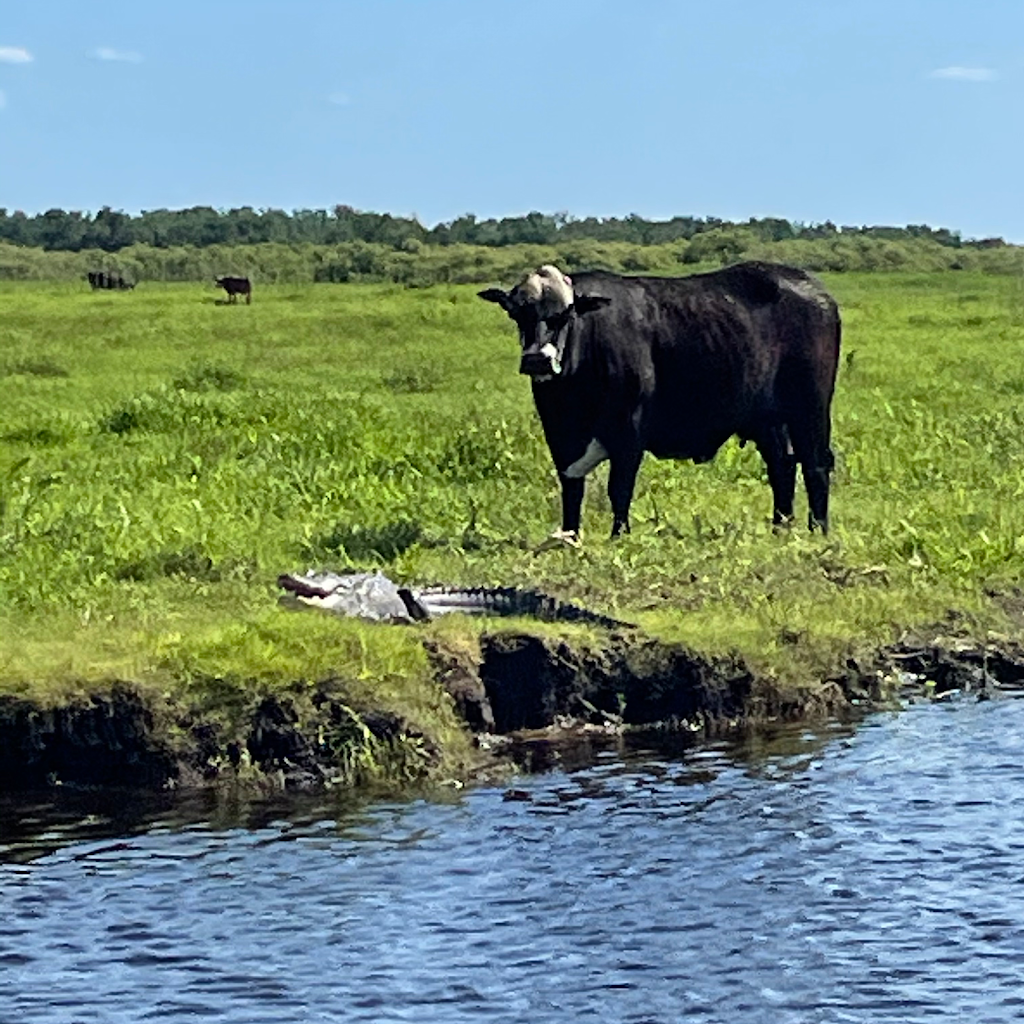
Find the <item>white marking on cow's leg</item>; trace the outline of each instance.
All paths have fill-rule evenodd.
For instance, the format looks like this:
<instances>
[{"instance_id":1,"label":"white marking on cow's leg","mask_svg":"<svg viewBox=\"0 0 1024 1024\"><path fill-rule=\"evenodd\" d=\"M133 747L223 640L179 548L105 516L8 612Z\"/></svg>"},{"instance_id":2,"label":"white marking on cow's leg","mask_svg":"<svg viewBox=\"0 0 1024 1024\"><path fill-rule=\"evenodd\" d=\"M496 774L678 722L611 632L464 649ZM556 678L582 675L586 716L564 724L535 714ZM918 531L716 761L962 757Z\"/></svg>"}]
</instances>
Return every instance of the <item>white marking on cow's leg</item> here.
<instances>
[{"instance_id":1,"label":"white marking on cow's leg","mask_svg":"<svg viewBox=\"0 0 1024 1024\"><path fill-rule=\"evenodd\" d=\"M576 531L568 531L557 529L535 548L536 553L544 552L563 547L579 548L581 545L580 534Z\"/></svg>"},{"instance_id":2,"label":"white marking on cow's leg","mask_svg":"<svg viewBox=\"0 0 1024 1024\"><path fill-rule=\"evenodd\" d=\"M571 478L583 478L598 465L609 458L609 453L595 437L588 445L584 455L569 466L565 471L564 476Z\"/></svg>"}]
</instances>

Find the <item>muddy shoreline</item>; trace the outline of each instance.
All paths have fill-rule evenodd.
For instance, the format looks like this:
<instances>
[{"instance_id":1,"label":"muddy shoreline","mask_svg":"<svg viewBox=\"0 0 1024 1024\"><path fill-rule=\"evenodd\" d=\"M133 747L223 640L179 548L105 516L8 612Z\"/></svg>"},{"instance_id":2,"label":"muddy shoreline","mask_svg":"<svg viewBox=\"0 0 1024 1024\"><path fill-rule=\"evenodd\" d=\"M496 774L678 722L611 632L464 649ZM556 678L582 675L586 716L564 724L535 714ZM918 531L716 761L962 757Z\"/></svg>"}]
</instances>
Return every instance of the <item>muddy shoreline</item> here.
<instances>
[{"instance_id":1,"label":"muddy shoreline","mask_svg":"<svg viewBox=\"0 0 1024 1024\"><path fill-rule=\"evenodd\" d=\"M887 648L850 656L825 679L805 685L785 685L754 672L739 656L704 657L679 644L662 643L636 631L612 632L599 643L577 643L508 630L483 633L475 643L456 645L429 635L423 642L438 686L446 691L475 740L475 756L453 772L444 755L411 722L373 708L348 705L341 680L328 679L289 695L226 695L236 706L230 721L209 708L198 709L167 694L153 695L125 680L54 707L13 696L0 697L0 791L18 791L54 786L91 787L124 786L167 789L243 784L263 789L314 789L377 783L390 788L441 780L462 783L533 765L531 744L657 730L687 734L692 740L767 727L774 723L854 717L910 699L940 699L953 693L972 693L983 699L1024 690L1024 645L1005 637L973 639L947 627L909 632Z\"/></svg>"}]
</instances>

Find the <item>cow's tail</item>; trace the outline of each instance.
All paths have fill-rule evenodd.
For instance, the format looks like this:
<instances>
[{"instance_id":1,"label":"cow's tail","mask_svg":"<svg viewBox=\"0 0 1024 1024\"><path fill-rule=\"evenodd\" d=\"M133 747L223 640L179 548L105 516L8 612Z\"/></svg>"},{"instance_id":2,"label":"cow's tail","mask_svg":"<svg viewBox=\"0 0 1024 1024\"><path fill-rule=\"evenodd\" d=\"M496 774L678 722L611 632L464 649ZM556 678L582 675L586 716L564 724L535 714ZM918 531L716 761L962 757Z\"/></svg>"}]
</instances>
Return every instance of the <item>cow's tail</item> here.
<instances>
[{"instance_id":1,"label":"cow's tail","mask_svg":"<svg viewBox=\"0 0 1024 1024\"><path fill-rule=\"evenodd\" d=\"M832 299L833 338L834 342L833 357L833 388L835 379L838 373L842 338L842 324L838 304ZM827 469L829 473L835 471L835 458L831 443L831 417L828 416L827 429L828 440L826 445L827 459Z\"/></svg>"},{"instance_id":2,"label":"cow's tail","mask_svg":"<svg viewBox=\"0 0 1024 1024\"><path fill-rule=\"evenodd\" d=\"M838 367L841 347L841 343L842 327L841 318L838 306L835 306L833 314L834 318L834 355L836 367Z\"/></svg>"}]
</instances>

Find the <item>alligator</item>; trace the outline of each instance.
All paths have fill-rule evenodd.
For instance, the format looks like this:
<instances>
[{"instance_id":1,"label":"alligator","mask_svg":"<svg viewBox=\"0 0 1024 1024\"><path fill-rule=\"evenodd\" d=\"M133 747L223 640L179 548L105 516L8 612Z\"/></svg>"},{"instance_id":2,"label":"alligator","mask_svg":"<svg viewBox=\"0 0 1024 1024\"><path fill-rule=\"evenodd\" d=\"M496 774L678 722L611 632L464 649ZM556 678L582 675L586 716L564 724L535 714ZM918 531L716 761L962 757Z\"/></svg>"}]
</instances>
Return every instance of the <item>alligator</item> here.
<instances>
[{"instance_id":1,"label":"alligator","mask_svg":"<svg viewBox=\"0 0 1024 1024\"><path fill-rule=\"evenodd\" d=\"M310 571L304 574L283 574L278 577L278 585L287 592L282 601L287 604L313 606L336 614L374 621L405 624L430 620L442 615L454 613L499 616L529 616L543 621L578 622L613 629L634 627L629 624L533 590L511 587L489 588L480 587L462 588L439 585L412 588L398 585L379 572L341 574L329 571Z\"/></svg>"}]
</instances>

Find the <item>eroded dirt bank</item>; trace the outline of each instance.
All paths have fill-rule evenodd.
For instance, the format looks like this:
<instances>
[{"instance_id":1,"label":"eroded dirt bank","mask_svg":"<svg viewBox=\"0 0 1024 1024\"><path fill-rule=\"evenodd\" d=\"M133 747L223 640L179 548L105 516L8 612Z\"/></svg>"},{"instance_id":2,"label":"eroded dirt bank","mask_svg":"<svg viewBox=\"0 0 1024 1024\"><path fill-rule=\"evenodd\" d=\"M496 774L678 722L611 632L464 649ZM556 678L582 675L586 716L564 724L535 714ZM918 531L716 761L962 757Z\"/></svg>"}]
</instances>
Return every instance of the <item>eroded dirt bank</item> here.
<instances>
[{"instance_id":1,"label":"eroded dirt bank","mask_svg":"<svg viewBox=\"0 0 1024 1024\"><path fill-rule=\"evenodd\" d=\"M478 757L453 769L464 778L496 770L504 746L487 738L547 729L549 735L590 729L611 732L658 727L709 735L781 721L846 716L915 696L936 698L955 690L993 696L1024 688L1024 646L1006 639L977 642L936 629L906 635L891 647L847 659L829 678L802 686L787 686L756 674L737 656L707 659L678 644L665 644L635 632L610 634L599 644L581 645L522 632L496 631L460 645L430 637L424 642L438 685L448 692L466 725L480 740ZM52 708L14 697L0 697L0 789L13 790L52 785L182 787L241 781L276 787L355 785L374 780L393 786L452 774L452 764L417 724L369 707L350 707L340 680L326 680L288 693L262 696L244 692L225 693L225 708L196 709L167 695L149 695L128 681Z\"/></svg>"}]
</instances>

